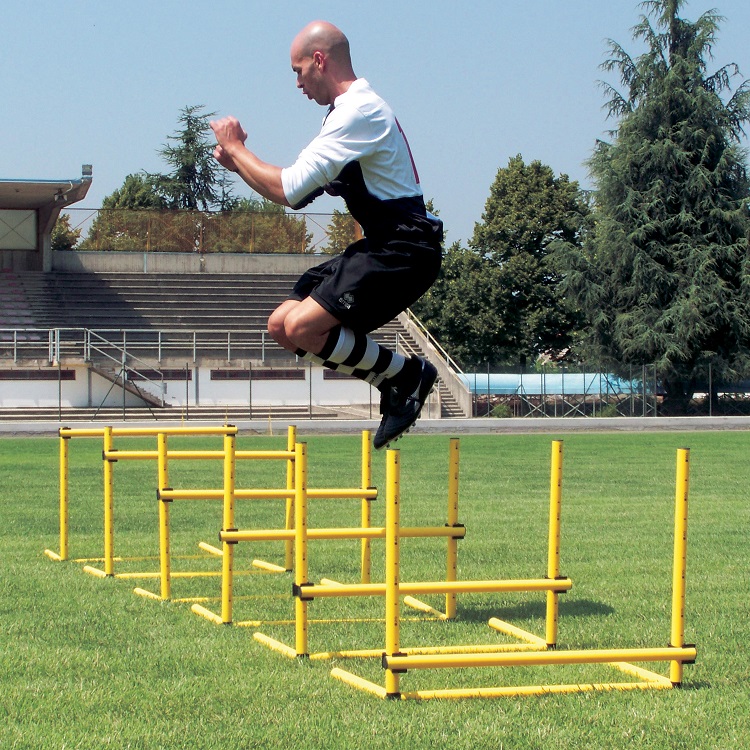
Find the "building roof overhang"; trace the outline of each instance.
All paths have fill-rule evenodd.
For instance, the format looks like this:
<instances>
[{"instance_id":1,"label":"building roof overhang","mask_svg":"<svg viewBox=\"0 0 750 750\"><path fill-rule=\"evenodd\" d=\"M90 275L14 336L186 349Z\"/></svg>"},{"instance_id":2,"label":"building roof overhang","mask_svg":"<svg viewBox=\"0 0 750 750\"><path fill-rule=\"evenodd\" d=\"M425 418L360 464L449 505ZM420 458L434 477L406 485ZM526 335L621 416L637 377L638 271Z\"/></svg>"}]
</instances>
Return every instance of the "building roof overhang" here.
<instances>
[{"instance_id":1,"label":"building roof overhang","mask_svg":"<svg viewBox=\"0 0 750 750\"><path fill-rule=\"evenodd\" d=\"M75 179L45 180L23 179L0 179L0 209L17 209L36 210L44 208L61 209L84 198L91 184L92 176L92 169L90 165L83 165L81 177Z\"/></svg>"}]
</instances>

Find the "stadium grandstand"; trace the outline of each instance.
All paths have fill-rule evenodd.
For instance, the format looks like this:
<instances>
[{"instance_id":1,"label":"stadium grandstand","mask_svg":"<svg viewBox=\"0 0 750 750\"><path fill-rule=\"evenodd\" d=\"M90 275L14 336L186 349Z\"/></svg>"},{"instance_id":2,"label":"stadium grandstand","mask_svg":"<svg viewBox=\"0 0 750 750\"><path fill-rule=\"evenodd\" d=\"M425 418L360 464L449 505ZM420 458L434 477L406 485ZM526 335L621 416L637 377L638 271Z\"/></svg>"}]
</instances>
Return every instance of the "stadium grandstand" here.
<instances>
[{"instance_id":1,"label":"stadium grandstand","mask_svg":"<svg viewBox=\"0 0 750 750\"><path fill-rule=\"evenodd\" d=\"M92 180L92 168L85 164L80 178L60 180L0 180L0 420L81 420L127 418L252 419L267 417L363 418L378 417L379 393L363 382L305 363L281 349L264 332L267 316L285 297L299 273L321 260L316 254L192 252L54 250L50 237L61 210L84 199ZM375 332L376 339L405 353L418 353L434 362L439 372L439 385L423 412L423 418L472 416L472 394L454 363L409 312Z\"/></svg>"}]
</instances>

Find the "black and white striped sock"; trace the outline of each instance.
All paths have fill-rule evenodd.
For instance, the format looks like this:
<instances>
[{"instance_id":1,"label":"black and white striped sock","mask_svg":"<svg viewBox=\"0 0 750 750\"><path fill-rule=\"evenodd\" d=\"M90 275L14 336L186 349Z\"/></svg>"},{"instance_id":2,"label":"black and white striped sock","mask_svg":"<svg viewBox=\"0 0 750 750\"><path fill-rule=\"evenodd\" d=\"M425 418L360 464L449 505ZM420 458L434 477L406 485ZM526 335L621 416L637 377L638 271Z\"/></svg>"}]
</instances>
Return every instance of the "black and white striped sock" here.
<instances>
[{"instance_id":1,"label":"black and white striped sock","mask_svg":"<svg viewBox=\"0 0 750 750\"><path fill-rule=\"evenodd\" d=\"M299 349L297 354L312 362L365 381L378 388L387 380L394 378L402 371L409 360L402 355L380 345L366 334L359 334L342 326L338 326L331 331L324 347L317 355Z\"/></svg>"}]
</instances>

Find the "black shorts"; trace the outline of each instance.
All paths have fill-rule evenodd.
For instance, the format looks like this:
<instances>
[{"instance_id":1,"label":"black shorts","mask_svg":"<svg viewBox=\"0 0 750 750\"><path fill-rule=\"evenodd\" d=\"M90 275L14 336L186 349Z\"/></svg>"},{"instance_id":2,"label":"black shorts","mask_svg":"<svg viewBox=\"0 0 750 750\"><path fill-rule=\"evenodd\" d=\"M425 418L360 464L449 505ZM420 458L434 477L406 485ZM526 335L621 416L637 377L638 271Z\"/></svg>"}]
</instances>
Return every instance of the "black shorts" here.
<instances>
[{"instance_id":1,"label":"black shorts","mask_svg":"<svg viewBox=\"0 0 750 750\"><path fill-rule=\"evenodd\" d=\"M301 300L310 296L347 327L357 332L368 333L391 321L423 295L436 279L441 265L441 249L432 245L395 240L376 245L365 238L352 244L341 254L305 272L295 285L289 299Z\"/></svg>"}]
</instances>

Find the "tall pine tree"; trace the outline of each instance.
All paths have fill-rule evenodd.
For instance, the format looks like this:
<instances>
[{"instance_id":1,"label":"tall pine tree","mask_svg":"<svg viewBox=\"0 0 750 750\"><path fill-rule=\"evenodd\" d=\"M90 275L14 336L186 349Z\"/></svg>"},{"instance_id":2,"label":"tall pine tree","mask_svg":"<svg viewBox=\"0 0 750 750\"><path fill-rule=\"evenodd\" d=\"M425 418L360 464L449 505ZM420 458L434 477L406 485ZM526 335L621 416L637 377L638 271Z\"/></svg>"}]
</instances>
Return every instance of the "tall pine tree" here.
<instances>
[{"instance_id":1,"label":"tall pine tree","mask_svg":"<svg viewBox=\"0 0 750 750\"><path fill-rule=\"evenodd\" d=\"M227 201L227 185L222 185L222 193L218 192L220 168L212 156L214 146L209 137L210 131L209 120L216 113L202 113L203 106L191 105L182 109L179 120L183 127L170 137L171 144L164 145L159 153L172 168L172 172L167 175L154 176L160 191L164 196L169 208L210 210Z\"/></svg>"},{"instance_id":2,"label":"tall pine tree","mask_svg":"<svg viewBox=\"0 0 750 750\"><path fill-rule=\"evenodd\" d=\"M594 360L609 366L653 364L668 396L664 404L679 412L711 370L715 379L731 380L748 371L750 335L750 267L748 259L748 180L744 150L739 146L743 127L750 115L750 91L745 81L731 94L731 78L740 72L730 64L709 75L707 68L722 18L710 10L693 23L678 16L684 0L648 0L640 6L646 11L634 29L634 39L644 43L647 51L633 59L617 42L610 42L610 55L601 68L619 74L623 92L605 84L609 115L618 120L611 143L599 142L589 165L596 183L595 222L583 252L569 246L563 253L567 273L566 288L586 315L591 328L583 350Z\"/></svg>"}]
</instances>

